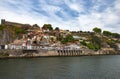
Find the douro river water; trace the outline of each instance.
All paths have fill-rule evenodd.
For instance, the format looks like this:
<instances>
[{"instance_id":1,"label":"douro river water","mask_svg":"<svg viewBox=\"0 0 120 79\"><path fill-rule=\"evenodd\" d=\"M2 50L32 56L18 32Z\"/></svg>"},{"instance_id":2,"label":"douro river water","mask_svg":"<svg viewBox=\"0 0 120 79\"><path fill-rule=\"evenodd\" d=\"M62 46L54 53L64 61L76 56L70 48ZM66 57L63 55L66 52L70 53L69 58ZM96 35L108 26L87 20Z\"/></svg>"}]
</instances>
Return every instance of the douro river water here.
<instances>
[{"instance_id":1,"label":"douro river water","mask_svg":"<svg viewBox=\"0 0 120 79\"><path fill-rule=\"evenodd\" d=\"M11 59L0 59L0 79L120 79L120 55L108 55L106 56L90 56L72 57L51 57L33 58L29 58Z\"/></svg>"}]
</instances>

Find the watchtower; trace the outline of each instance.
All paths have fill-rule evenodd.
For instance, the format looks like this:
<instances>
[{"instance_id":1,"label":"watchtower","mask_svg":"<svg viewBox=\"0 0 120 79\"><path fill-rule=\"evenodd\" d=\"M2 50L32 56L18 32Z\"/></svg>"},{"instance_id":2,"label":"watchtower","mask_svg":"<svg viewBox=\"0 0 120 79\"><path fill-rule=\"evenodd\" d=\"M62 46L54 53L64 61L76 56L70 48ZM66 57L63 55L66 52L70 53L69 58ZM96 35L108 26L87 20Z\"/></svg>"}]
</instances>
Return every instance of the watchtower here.
<instances>
[{"instance_id":1,"label":"watchtower","mask_svg":"<svg viewBox=\"0 0 120 79\"><path fill-rule=\"evenodd\" d=\"M1 25L4 25L5 23L5 19L1 19Z\"/></svg>"}]
</instances>

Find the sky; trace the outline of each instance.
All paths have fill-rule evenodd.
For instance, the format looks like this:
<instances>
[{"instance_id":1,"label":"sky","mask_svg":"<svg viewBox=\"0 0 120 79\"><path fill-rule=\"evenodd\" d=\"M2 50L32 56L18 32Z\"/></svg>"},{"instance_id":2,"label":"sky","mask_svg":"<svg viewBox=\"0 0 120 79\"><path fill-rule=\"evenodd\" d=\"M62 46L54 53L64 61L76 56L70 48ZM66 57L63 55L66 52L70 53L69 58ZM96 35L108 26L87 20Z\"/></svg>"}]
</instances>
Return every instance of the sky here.
<instances>
[{"instance_id":1,"label":"sky","mask_svg":"<svg viewBox=\"0 0 120 79\"><path fill-rule=\"evenodd\" d=\"M0 19L5 19L8 21L16 22L21 23L34 25L32 24L38 24L41 28L43 25L44 24L52 24L53 28L58 27L61 29L69 30L74 31L81 31L79 30L86 31L93 31L91 30L95 27L101 28L103 30L107 30L113 32L120 33L120 17L119 19L120 13L120 0L0 0Z\"/></svg>"}]
</instances>

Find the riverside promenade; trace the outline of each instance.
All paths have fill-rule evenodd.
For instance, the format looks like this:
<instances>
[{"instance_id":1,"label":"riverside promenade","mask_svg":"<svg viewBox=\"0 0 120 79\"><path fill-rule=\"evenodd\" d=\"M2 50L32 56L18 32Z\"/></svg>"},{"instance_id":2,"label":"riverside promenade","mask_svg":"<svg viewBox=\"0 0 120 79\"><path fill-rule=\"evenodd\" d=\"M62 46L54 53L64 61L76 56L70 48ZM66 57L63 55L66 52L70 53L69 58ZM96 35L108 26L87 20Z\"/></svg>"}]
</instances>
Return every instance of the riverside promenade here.
<instances>
[{"instance_id":1,"label":"riverside promenade","mask_svg":"<svg viewBox=\"0 0 120 79\"><path fill-rule=\"evenodd\" d=\"M22 57L53 57L60 56L58 57L66 56L70 57L68 56L85 56L100 55L119 55L120 53L120 51L116 51L104 50L100 50L96 51L87 49L73 49L75 50L65 49L51 50L47 50L43 49L45 50L41 49L42 50L38 49L40 50L25 49L20 49L18 50L14 49L12 50L9 49L5 50L0 50L0 58L14 58L19 57L17 58Z\"/></svg>"}]
</instances>

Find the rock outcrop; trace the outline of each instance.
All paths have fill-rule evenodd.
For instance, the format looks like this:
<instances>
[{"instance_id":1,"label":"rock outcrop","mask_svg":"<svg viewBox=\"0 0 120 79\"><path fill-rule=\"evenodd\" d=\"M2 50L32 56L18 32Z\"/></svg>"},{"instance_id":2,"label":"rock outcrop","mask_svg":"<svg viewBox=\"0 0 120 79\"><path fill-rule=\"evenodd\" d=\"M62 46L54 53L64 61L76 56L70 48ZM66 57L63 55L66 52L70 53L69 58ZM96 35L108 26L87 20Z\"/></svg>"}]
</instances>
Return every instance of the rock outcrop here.
<instances>
[{"instance_id":1,"label":"rock outcrop","mask_svg":"<svg viewBox=\"0 0 120 79\"><path fill-rule=\"evenodd\" d=\"M16 39L17 39L22 37L22 33L23 35L27 29L31 28L32 27L28 24L23 24L12 22L6 21L3 19L1 20L0 31L0 45L3 45L11 43Z\"/></svg>"}]
</instances>

